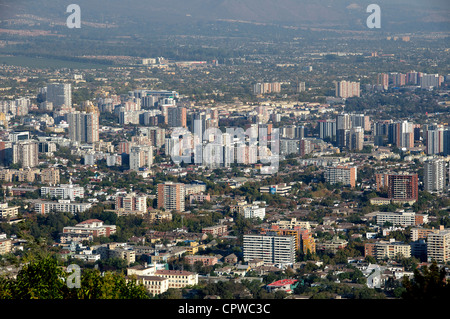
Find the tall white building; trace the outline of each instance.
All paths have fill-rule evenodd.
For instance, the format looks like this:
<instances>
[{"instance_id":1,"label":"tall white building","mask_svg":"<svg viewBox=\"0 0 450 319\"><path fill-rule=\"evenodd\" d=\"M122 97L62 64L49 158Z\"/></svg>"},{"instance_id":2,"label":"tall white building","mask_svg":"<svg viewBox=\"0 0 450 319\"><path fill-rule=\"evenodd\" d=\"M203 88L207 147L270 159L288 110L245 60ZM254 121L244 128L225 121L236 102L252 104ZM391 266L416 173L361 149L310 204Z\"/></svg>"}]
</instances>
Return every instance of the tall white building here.
<instances>
[{"instance_id":1,"label":"tall white building","mask_svg":"<svg viewBox=\"0 0 450 319\"><path fill-rule=\"evenodd\" d=\"M24 141L19 141L12 144L12 163L19 164L24 168L29 167L34 167L39 164L38 157L38 145L37 141L29 140L22 140Z\"/></svg>"},{"instance_id":2,"label":"tall white building","mask_svg":"<svg viewBox=\"0 0 450 319\"><path fill-rule=\"evenodd\" d=\"M243 245L244 261L249 261L253 259L262 259L266 263L270 263L291 264L295 262L295 236L285 236L271 235L265 234L267 235L244 235L243 240Z\"/></svg>"},{"instance_id":3,"label":"tall white building","mask_svg":"<svg viewBox=\"0 0 450 319\"><path fill-rule=\"evenodd\" d=\"M424 163L424 189L427 191L443 191L445 186L446 176L446 170L445 161L442 159L433 159Z\"/></svg>"}]
</instances>

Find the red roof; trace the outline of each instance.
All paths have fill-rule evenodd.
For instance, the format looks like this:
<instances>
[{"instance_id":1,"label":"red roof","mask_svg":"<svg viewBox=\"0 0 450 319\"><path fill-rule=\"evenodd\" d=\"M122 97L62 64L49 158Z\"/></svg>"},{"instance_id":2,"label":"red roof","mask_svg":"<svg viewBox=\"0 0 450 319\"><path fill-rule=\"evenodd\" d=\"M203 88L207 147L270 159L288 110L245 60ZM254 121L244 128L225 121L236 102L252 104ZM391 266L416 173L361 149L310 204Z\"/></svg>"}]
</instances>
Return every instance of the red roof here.
<instances>
[{"instance_id":1,"label":"red roof","mask_svg":"<svg viewBox=\"0 0 450 319\"><path fill-rule=\"evenodd\" d=\"M299 280L293 279L281 279L283 280L276 281L268 285L268 286L273 287L282 286L291 285L298 281Z\"/></svg>"}]
</instances>

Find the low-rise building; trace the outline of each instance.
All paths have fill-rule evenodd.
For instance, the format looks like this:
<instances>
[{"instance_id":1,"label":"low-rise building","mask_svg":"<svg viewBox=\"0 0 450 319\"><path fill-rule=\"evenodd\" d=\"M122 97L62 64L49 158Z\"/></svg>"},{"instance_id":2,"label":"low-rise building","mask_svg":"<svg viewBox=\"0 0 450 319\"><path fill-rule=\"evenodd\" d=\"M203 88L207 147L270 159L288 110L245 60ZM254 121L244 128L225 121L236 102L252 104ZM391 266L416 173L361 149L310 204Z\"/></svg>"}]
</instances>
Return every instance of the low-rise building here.
<instances>
[{"instance_id":1,"label":"low-rise building","mask_svg":"<svg viewBox=\"0 0 450 319\"><path fill-rule=\"evenodd\" d=\"M0 203L0 217L1 219L5 219L9 218L12 219L16 217L17 217L19 210L19 206L14 206L10 207L9 208L8 203Z\"/></svg>"}]
</instances>

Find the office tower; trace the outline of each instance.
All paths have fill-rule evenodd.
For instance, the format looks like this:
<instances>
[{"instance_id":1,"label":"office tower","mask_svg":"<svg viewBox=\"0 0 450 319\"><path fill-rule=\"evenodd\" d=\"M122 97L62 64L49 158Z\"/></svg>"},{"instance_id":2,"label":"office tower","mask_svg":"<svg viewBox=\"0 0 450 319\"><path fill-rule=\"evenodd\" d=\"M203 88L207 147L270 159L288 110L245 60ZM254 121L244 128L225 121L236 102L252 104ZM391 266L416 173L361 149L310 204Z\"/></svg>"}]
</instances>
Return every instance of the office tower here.
<instances>
[{"instance_id":1,"label":"office tower","mask_svg":"<svg viewBox=\"0 0 450 319\"><path fill-rule=\"evenodd\" d=\"M433 154L439 154L444 152L444 131L442 127L438 127L437 125L430 125L432 126L428 126L425 132L426 136L426 153L430 155Z\"/></svg>"},{"instance_id":2,"label":"office tower","mask_svg":"<svg viewBox=\"0 0 450 319\"><path fill-rule=\"evenodd\" d=\"M134 170L136 171L144 167L150 168L153 164L153 147L151 146L146 146L141 145L137 146L132 146L130 149L129 160L129 164L130 170Z\"/></svg>"},{"instance_id":3,"label":"office tower","mask_svg":"<svg viewBox=\"0 0 450 319\"><path fill-rule=\"evenodd\" d=\"M34 167L39 164L38 159L38 144L36 141L28 140L20 141L12 144L12 163L19 164L24 168L29 167Z\"/></svg>"},{"instance_id":4,"label":"office tower","mask_svg":"<svg viewBox=\"0 0 450 319\"><path fill-rule=\"evenodd\" d=\"M389 86L389 75L385 73L379 73L377 77L377 85L382 87L383 90L387 90Z\"/></svg>"},{"instance_id":5,"label":"office tower","mask_svg":"<svg viewBox=\"0 0 450 319\"><path fill-rule=\"evenodd\" d=\"M143 195L138 195L135 193L129 193L131 194L127 194L124 196L116 196L115 207L116 210L123 211L135 211L143 213L147 213L147 197Z\"/></svg>"},{"instance_id":6,"label":"office tower","mask_svg":"<svg viewBox=\"0 0 450 319\"><path fill-rule=\"evenodd\" d=\"M68 113L67 116L67 120L69 127L69 139L74 142L83 143L88 143L90 144L99 141L99 115L97 111L85 112L78 112Z\"/></svg>"},{"instance_id":7,"label":"office tower","mask_svg":"<svg viewBox=\"0 0 450 319\"><path fill-rule=\"evenodd\" d=\"M431 192L434 191L443 191L445 186L446 176L446 168L445 161L441 159L436 159L432 160L424 162L424 189Z\"/></svg>"},{"instance_id":8,"label":"office tower","mask_svg":"<svg viewBox=\"0 0 450 319\"><path fill-rule=\"evenodd\" d=\"M58 109L64 106L67 107L72 107L71 84L65 84L53 83L47 85L46 90L46 101L52 103L54 109Z\"/></svg>"},{"instance_id":9,"label":"office tower","mask_svg":"<svg viewBox=\"0 0 450 319\"><path fill-rule=\"evenodd\" d=\"M439 232L432 233L428 234L427 239L427 261L430 262L435 261L441 263L447 263L450 259L450 230L439 230Z\"/></svg>"},{"instance_id":10,"label":"office tower","mask_svg":"<svg viewBox=\"0 0 450 319\"><path fill-rule=\"evenodd\" d=\"M407 121L398 122L389 124L388 133L388 142L400 148L410 148L414 147L414 133L413 124Z\"/></svg>"},{"instance_id":11,"label":"office tower","mask_svg":"<svg viewBox=\"0 0 450 319\"><path fill-rule=\"evenodd\" d=\"M349 149L354 150L361 150L363 149L364 135L364 129L361 127L354 127L350 130Z\"/></svg>"},{"instance_id":12,"label":"office tower","mask_svg":"<svg viewBox=\"0 0 450 319\"><path fill-rule=\"evenodd\" d=\"M337 140L336 139L336 120L320 120L318 121L319 125L319 138L322 139L327 139L331 141Z\"/></svg>"},{"instance_id":13,"label":"office tower","mask_svg":"<svg viewBox=\"0 0 450 319\"><path fill-rule=\"evenodd\" d=\"M167 123L169 127L187 127L186 107L172 107L167 109Z\"/></svg>"},{"instance_id":14,"label":"office tower","mask_svg":"<svg viewBox=\"0 0 450 319\"><path fill-rule=\"evenodd\" d=\"M157 208L159 209L163 208L166 210L170 211L174 210L182 213L185 209L185 185L181 183L166 182L157 185Z\"/></svg>"},{"instance_id":15,"label":"office tower","mask_svg":"<svg viewBox=\"0 0 450 319\"><path fill-rule=\"evenodd\" d=\"M398 200L418 200L418 174L410 174L404 173L402 174L388 174L388 198Z\"/></svg>"},{"instance_id":16,"label":"office tower","mask_svg":"<svg viewBox=\"0 0 450 319\"><path fill-rule=\"evenodd\" d=\"M243 240L243 245L244 261L249 261L255 259L262 259L264 263L268 263L291 264L295 262L295 240L294 236L287 236L269 235L272 233L267 231L266 235L244 235Z\"/></svg>"},{"instance_id":17,"label":"office tower","mask_svg":"<svg viewBox=\"0 0 450 319\"><path fill-rule=\"evenodd\" d=\"M355 97L359 97L360 95L360 83L358 82L342 81L340 81L336 83L336 96L339 97L344 98Z\"/></svg>"},{"instance_id":18,"label":"office tower","mask_svg":"<svg viewBox=\"0 0 450 319\"><path fill-rule=\"evenodd\" d=\"M331 184L340 183L344 185L349 185L352 187L356 187L357 175L357 167L339 166L335 167L326 167L325 174L325 178L326 182Z\"/></svg>"}]
</instances>

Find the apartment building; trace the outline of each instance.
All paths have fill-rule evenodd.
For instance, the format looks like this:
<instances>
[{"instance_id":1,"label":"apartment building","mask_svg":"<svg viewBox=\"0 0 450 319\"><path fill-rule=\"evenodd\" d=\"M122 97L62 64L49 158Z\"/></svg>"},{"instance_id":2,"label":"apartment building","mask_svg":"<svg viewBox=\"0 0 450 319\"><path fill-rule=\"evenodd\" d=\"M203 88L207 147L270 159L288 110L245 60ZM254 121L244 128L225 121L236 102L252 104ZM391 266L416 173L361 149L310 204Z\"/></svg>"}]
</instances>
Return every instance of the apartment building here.
<instances>
[{"instance_id":1,"label":"apartment building","mask_svg":"<svg viewBox=\"0 0 450 319\"><path fill-rule=\"evenodd\" d=\"M415 226L416 224L416 214L413 212L378 212L376 215L376 219L377 225L383 225L387 222L391 223L392 225L411 226Z\"/></svg>"},{"instance_id":2,"label":"apartment building","mask_svg":"<svg viewBox=\"0 0 450 319\"><path fill-rule=\"evenodd\" d=\"M202 229L202 233L206 234L210 234L214 236L221 236L227 234L228 228L228 226L226 225L216 225L214 226L206 227Z\"/></svg>"},{"instance_id":3,"label":"apartment building","mask_svg":"<svg viewBox=\"0 0 450 319\"><path fill-rule=\"evenodd\" d=\"M126 278L127 282L134 280L136 280L137 284L142 284L152 296L158 295L163 293L167 291L169 288L169 279L159 276L146 276L134 275Z\"/></svg>"},{"instance_id":4,"label":"apartment building","mask_svg":"<svg viewBox=\"0 0 450 319\"><path fill-rule=\"evenodd\" d=\"M84 198L84 188L77 185L69 184L60 184L62 185L52 187L50 186L41 187L41 197L46 197L47 195L51 197L51 198L68 199L72 201L74 201L77 197L80 198Z\"/></svg>"},{"instance_id":5,"label":"apartment building","mask_svg":"<svg viewBox=\"0 0 450 319\"><path fill-rule=\"evenodd\" d=\"M428 234L427 239L427 259L429 262L434 261L438 262L443 263L450 261L450 230L440 230L437 232L433 232Z\"/></svg>"},{"instance_id":6,"label":"apartment building","mask_svg":"<svg viewBox=\"0 0 450 319\"><path fill-rule=\"evenodd\" d=\"M400 242L390 241L392 242L385 242L365 243L365 256L372 256L377 259L390 258L388 259L394 258L398 256L402 256L406 258L411 257L411 246Z\"/></svg>"},{"instance_id":7,"label":"apartment building","mask_svg":"<svg viewBox=\"0 0 450 319\"><path fill-rule=\"evenodd\" d=\"M42 214L46 214L52 211L59 212L69 212L73 213L84 212L92 207L92 203L74 203L69 200L59 200L55 202L53 201L47 201L35 200L34 203L34 208L37 213Z\"/></svg>"},{"instance_id":8,"label":"apartment building","mask_svg":"<svg viewBox=\"0 0 450 319\"><path fill-rule=\"evenodd\" d=\"M174 210L182 213L185 209L185 184L179 183L166 182L157 185L157 208L159 209L163 208L166 210Z\"/></svg>"},{"instance_id":9,"label":"apartment building","mask_svg":"<svg viewBox=\"0 0 450 319\"><path fill-rule=\"evenodd\" d=\"M0 218L2 219L13 218L17 217L19 210L19 206L15 206L9 207L8 203L0 203Z\"/></svg>"},{"instance_id":10,"label":"apartment building","mask_svg":"<svg viewBox=\"0 0 450 319\"><path fill-rule=\"evenodd\" d=\"M205 266L212 266L218 263L218 259L216 256L198 255L189 255L191 256L186 256L184 257L186 262L191 265L195 264L196 262L200 262Z\"/></svg>"},{"instance_id":11,"label":"apartment building","mask_svg":"<svg viewBox=\"0 0 450 319\"><path fill-rule=\"evenodd\" d=\"M168 270L162 269L160 270L156 270L155 275L163 278L168 279L168 284L169 288L182 288L184 287L198 284L198 274L193 272L176 270Z\"/></svg>"},{"instance_id":12,"label":"apartment building","mask_svg":"<svg viewBox=\"0 0 450 319\"><path fill-rule=\"evenodd\" d=\"M286 196L290 191L292 187L291 186L286 184L287 183L280 183L282 184L270 185L260 187L260 192L263 193L277 194L281 196Z\"/></svg>"},{"instance_id":13,"label":"apartment building","mask_svg":"<svg viewBox=\"0 0 450 319\"><path fill-rule=\"evenodd\" d=\"M266 263L272 263L291 264L295 262L295 238L292 236L279 236L272 232L268 232L264 235L244 235L244 242L243 246L244 256L244 261L248 261L254 259L262 259Z\"/></svg>"},{"instance_id":14,"label":"apartment building","mask_svg":"<svg viewBox=\"0 0 450 319\"><path fill-rule=\"evenodd\" d=\"M102 220L94 219L89 219L73 226L67 226L63 228L63 232L61 236L61 243L65 243L69 241L74 241L73 239L77 237L75 234L87 234L92 236L92 238L101 236L108 237L116 232L116 225L104 225Z\"/></svg>"},{"instance_id":15,"label":"apartment building","mask_svg":"<svg viewBox=\"0 0 450 319\"><path fill-rule=\"evenodd\" d=\"M357 167L339 166L333 167L327 167L325 171L325 181L331 184L340 183L344 185L349 185L352 187L356 187L357 175Z\"/></svg>"},{"instance_id":16,"label":"apartment building","mask_svg":"<svg viewBox=\"0 0 450 319\"><path fill-rule=\"evenodd\" d=\"M119 213L147 213L147 196L143 195L139 195L133 192L134 193L127 194L123 196L121 195L116 196L115 205L115 210Z\"/></svg>"}]
</instances>

